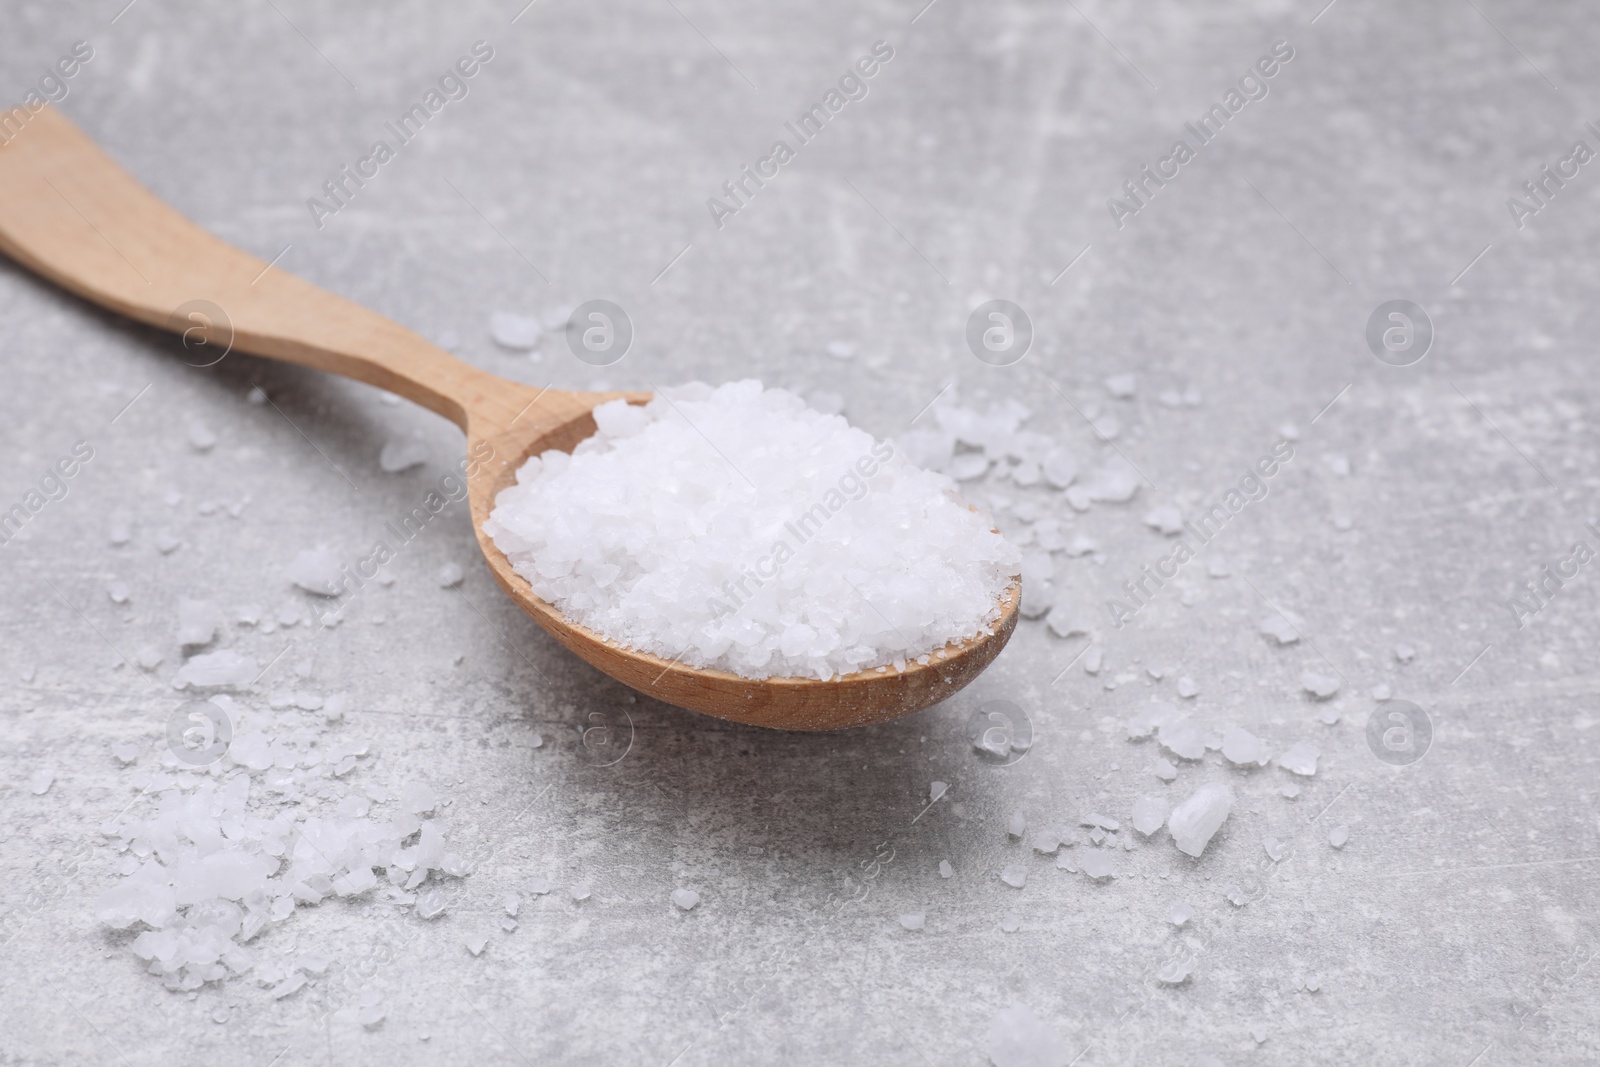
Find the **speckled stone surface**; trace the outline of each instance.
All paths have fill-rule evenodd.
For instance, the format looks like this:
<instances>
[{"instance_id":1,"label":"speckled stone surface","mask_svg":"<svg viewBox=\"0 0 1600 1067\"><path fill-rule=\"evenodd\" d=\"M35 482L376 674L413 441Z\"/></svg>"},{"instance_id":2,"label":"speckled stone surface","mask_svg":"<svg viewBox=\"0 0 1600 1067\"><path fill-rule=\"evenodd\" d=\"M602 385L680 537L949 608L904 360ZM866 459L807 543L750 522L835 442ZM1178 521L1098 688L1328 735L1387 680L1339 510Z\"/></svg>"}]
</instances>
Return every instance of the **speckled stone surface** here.
<instances>
[{"instance_id":1,"label":"speckled stone surface","mask_svg":"<svg viewBox=\"0 0 1600 1067\"><path fill-rule=\"evenodd\" d=\"M1093 632L1063 639L1031 620L972 688L913 719L838 735L800 736L735 727L638 698L565 654L492 586L462 508L446 511L332 629L230 625L218 641L268 668L237 700L256 707L284 688L347 696L341 735L372 744L354 782L427 780L449 801L437 818L474 867L438 919L381 918L361 899L305 908L252 943L262 961L322 951L329 969L280 1001L245 974L189 995L168 992L92 914L121 857L100 837L165 753L180 598L307 616L309 600L282 573L295 552L321 544L348 558L419 501L461 451L454 427L364 387L237 354L199 369L169 337L121 322L1 263L0 507L10 509L80 440L94 456L0 555L0 1064L719 1063L984 1064L994 1014L1020 1002L1055 1033L1054 1064L1592 1064L1600 1059L1595 563L1528 599L1523 585L1597 545L1596 243L1600 172L1572 158L1575 141L1600 151L1599 23L1580 3L1105 3L667 3L251 4L209 7L113 2L12 4L0 37L0 95L19 100L78 39L93 44L61 107L155 192L228 241L417 329L492 372L539 385L628 387L741 377L842 395L850 419L878 435L901 434L954 381L965 404L1015 396L1089 468L1120 451L1148 480L1132 503L1074 511L1045 490L974 486L984 504L1033 499L1100 550L1055 560L1057 593ZM1205 730L1246 727L1277 753L1302 740L1322 751L1315 776L1229 767L1215 751L1159 780L1156 741L1128 742L1122 723L1154 697L1182 705ZM637 331L625 360L599 371L547 342L538 361L492 344L491 311L542 312L599 296L621 304ZM1105 604L1174 545L1141 520L1159 504L1202 514L1290 434L1294 456L1123 626ZM494 58L320 230L305 203L481 39ZM881 39L894 57L719 228L707 206ZM1211 780L1238 795L1231 818L1198 861L1126 829L1141 794L1181 799ZM1113 878L1094 883L1006 834L1015 810L1033 827L1073 827L1090 811L1122 822ZM977 360L963 339L969 313L990 297L1016 301L1035 330L1027 356L1004 368ZM1432 729L1419 759L1367 742L1376 686L1420 707ZM997 762L972 747L969 723L989 701L1008 701L1030 725L1032 748ZM1293 53L1207 144L1187 130L1282 41ZM1364 339L1375 308L1394 299L1425 308L1432 345L1391 351ZM1194 152L1150 197L1107 206L1182 138ZM378 468L383 443L414 432L432 459L401 475ZM1280 608L1299 620L1287 646L1257 628ZM525 894L518 930L497 927L505 893ZM1303 691L1306 671L1340 681L1329 701ZM364 992L387 1012L370 1031L354 1013ZM1136 374L1133 398L1109 396L1104 378ZM149 645L164 659L148 672L123 661ZM451 561L467 572L459 588L434 580ZM208 452L189 443L194 422L216 435Z\"/></svg>"}]
</instances>

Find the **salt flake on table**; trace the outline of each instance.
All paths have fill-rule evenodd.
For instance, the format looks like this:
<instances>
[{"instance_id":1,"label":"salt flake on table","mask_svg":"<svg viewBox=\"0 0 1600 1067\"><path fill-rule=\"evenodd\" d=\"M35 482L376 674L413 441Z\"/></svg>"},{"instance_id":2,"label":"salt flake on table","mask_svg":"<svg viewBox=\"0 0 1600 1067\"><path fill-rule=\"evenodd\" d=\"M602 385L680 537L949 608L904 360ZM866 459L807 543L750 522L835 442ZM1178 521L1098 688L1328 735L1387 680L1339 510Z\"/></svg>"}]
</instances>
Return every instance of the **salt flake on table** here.
<instances>
[{"instance_id":1,"label":"salt flake on table","mask_svg":"<svg viewBox=\"0 0 1600 1067\"><path fill-rule=\"evenodd\" d=\"M925 912L911 912L901 914L899 918L900 925L906 930L915 931L925 929Z\"/></svg>"},{"instance_id":2,"label":"salt flake on table","mask_svg":"<svg viewBox=\"0 0 1600 1067\"><path fill-rule=\"evenodd\" d=\"M1277 758L1279 766L1295 774L1303 776L1313 776L1317 769L1317 761L1320 755L1320 748L1307 742L1297 742Z\"/></svg>"},{"instance_id":3,"label":"salt flake on table","mask_svg":"<svg viewBox=\"0 0 1600 1067\"><path fill-rule=\"evenodd\" d=\"M1000 875L1001 880L1014 888L1022 888L1026 883L1028 875L1028 868L1023 865L1008 865L1002 871Z\"/></svg>"},{"instance_id":4,"label":"salt flake on table","mask_svg":"<svg viewBox=\"0 0 1600 1067\"><path fill-rule=\"evenodd\" d=\"M299 588L315 594L332 597L341 594L341 565L338 556L323 545L297 553L286 570L286 577Z\"/></svg>"},{"instance_id":5,"label":"salt flake on table","mask_svg":"<svg viewBox=\"0 0 1600 1067\"><path fill-rule=\"evenodd\" d=\"M672 903L680 909L686 911L692 910L701 901L698 893L691 889L681 888L674 890L671 894Z\"/></svg>"},{"instance_id":6,"label":"salt flake on table","mask_svg":"<svg viewBox=\"0 0 1600 1067\"><path fill-rule=\"evenodd\" d=\"M1307 671L1302 673L1300 680L1302 688L1316 699L1323 700L1330 698L1338 692L1341 686L1341 679L1335 676L1322 674L1312 671Z\"/></svg>"},{"instance_id":7,"label":"salt flake on table","mask_svg":"<svg viewBox=\"0 0 1600 1067\"><path fill-rule=\"evenodd\" d=\"M489 332L496 344L508 349L526 351L538 346L543 329L539 319L503 311L492 313L489 318Z\"/></svg>"},{"instance_id":8,"label":"salt flake on table","mask_svg":"<svg viewBox=\"0 0 1600 1067\"><path fill-rule=\"evenodd\" d=\"M1188 798L1174 808L1168 820L1168 828L1179 850L1193 857L1199 857L1213 836L1226 820L1234 802L1233 794L1227 786L1219 783L1209 783L1202 786Z\"/></svg>"},{"instance_id":9,"label":"salt flake on table","mask_svg":"<svg viewBox=\"0 0 1600 1067\"><path fill-rule=\"evenodd\" d=\"M1173 906L1168 914L1167 921L1174 926L1183 926L1193 917L1194 909L1186 903L1180 903Z\"/></svg>"},{"instance_id":10,"label":"salt flake on table","mask_svg":"<svg viewBox=\"0 0 1600 1067\"><path fill-rule=\"evenodd\" d=\"M40 769L30 777L28 787L31 794L41 796L48 792L55 779L55 775L52 769Z\"/></svg>"},{"instance_id":11,"label":"salt flake on table","mask_svg":"<svg viewBox=\"0 0 1600 1067\"><path fill-rule=\"evenodd\" d=\"M451 560L440 567L435 576L438 585L443 588L452 588L459 585L464 579L464 572L462 566Z\"/></svg>"},{"instance_id":12,"label":"salt flake on table","mask_svg":"<svg viewBox=\"0 0 1600 1067\"><path fill-rule=\"evenodd\" d=\"M1347 825L1341 824L1333 828L1329 835L1329 842L1330 846L1336 849L1342 849L1347 842L1349 837L1349 829Z\"/></svg>"},{"instance_id":13,"label":"salt flake on table","mask_svg":"<svg viewBox=\"0 0 1600 1067\"><path fill-rule=\"evenodd\" d=\"M1270 760L1270 753L1264 741L1240 727L1230 727L1224 732L1221 751L1224 757L1232 763L1241 766L1266 766Z\"/></svg>"},{"instance_id":14,"label":"salt flake on table","mask_svg":"<svg viewBox=\"0 0 1600 1067\"><path fill-rule=\"evenodd\" d=\"M941 860L938 868L939 874L942 879L947 879L953 876L953 869L948 860Z\"/></svg>"},{"instance_id":15,"label":"salt flake on table","mask_svg":"<svg viewBox=\"0 0 1600 1067\"><path fill-rule=\"evenodd\" d=\"M1169 814L1169 804L1163 797L1152 795L1144 795L1134 801L1132 808L1132 825L1137 832L1147 838L1163 826Z\"/></svg>"},{"instance_id":16,"label":"salt flake on table","mask_svg":"<svg viewBox=\"0 0 1600 1067\"><path fill-rule=\"evenodd\" d=\"M1296 643L1300 638L1299 627L1304 621L1290 613L1275 612L1258 622L1258 629L1261 634L1271 638L1280 646Z\"/></svg>"}]
</instances>

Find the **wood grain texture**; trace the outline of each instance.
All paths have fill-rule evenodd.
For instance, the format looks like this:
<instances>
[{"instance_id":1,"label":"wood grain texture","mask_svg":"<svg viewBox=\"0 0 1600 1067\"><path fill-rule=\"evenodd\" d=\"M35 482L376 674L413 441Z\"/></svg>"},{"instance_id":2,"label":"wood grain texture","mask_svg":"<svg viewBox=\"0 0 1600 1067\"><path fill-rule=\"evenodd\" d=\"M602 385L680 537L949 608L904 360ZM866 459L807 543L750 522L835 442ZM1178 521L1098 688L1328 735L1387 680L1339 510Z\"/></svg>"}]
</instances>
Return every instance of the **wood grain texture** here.
<instances>
[{"instance_id":1,"label":"wood grain texture","mask_svg":"<svg viewBox=\"0 0 1600 1067\"><path fill-rule=\"evenodd\" d=\"M825 730L883 721L913 713L954 694L980 673L1002 649L1016 625L1020 580L1007 589L991 632L935 652L926 665L910 664L905 671L864 671L831 680L789 678L753 680L722 671L699 669L622 647L568 620L536 595L482 530L498 492L514 482L516 468L530 455L552 448L568 451L595 431L591 412L598 403L619 397L644 404L649 394L544 391L490 375L460 360L389 319L292 276L202 230L145 189L54 108L46 106L0 148L0 252L86 300L153 326L184 334L206 362L231 349L291 362L366 382L403 396L453 421L467 436L469 457L487 457L469 472L469 504L479 544L498 584L557 641L601 671L652 698L724 719L782 729Z\"/></svg>"}]
</instances>

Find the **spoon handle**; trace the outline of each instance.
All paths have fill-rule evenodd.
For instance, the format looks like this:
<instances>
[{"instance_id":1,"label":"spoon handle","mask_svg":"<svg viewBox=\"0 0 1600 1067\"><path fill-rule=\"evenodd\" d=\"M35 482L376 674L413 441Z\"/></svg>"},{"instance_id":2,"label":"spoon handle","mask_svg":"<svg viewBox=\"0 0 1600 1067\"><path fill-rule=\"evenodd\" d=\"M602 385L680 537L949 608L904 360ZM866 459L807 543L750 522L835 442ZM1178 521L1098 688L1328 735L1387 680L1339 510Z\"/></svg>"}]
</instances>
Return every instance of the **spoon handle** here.
<instances>
[{"instance_id":1,"label":"spoon handle","mask_svg":"<svg viewBox=\"0 0 1600 1067\"><path fill-rule=\"evenodd\" d=\"M482 424L505 426L536 391L476 369L387 318L319 288L239 250L195 225L138 183L53 106L30 113L19 107L0 135L0 252L70 291L102 307L183 336L190 364L208 366L234 349L343 375L402 395L466 428L469 415ZM19 111L28 116L20 131L13 124Z\"/></svg>"}]
</instances>

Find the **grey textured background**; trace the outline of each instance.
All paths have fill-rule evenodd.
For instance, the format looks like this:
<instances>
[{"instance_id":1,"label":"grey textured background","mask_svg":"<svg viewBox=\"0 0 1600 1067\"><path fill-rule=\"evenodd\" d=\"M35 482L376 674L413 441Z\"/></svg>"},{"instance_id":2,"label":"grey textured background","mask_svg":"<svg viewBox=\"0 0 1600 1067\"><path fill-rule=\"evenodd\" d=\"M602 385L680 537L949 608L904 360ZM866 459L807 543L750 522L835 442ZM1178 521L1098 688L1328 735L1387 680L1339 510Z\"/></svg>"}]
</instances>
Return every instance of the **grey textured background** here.
<instances>
[{"instance_id":1,"label":"grey textured background","mask_svg":"<svg viewBox=\"0 0 1600 1067\"><path fill-rule=\"evenodd\" d=\"M416 500L461 448L453 427L352 384L238 355L197 371L165 336L120 322L1 264L0 502L9 507L78 438L93 442L95 460L0 558L0 1063L983 1063L990 1017L1019 1000L1051 1025L1076 1063L1582 1064L1600 1061L1595 575L1587 568L1522 630L1505 599L1579 540L1595 510L1596 163L1518 232L1504 201L1600 120L1599 27L1585 4L1448 2L1077 3L919 3L627 4L512 3L199 5L99 2L10 5L0 37L0 94L14 99L78 38L95 46L63 109L157 193L224 238L289 270L400 320L494 372L541 385L588 387L597 372L556 351L535 362L492 346L485 317L605 296L628 308L639 337L610 386L743 377L843 393L853 422L896 434L947 384L1020 399L1088 461L1102 450L1066 398L1118 412L1124 450L1158 487L1075 523L1103 543L1106 562L1060 561L1064 591L1088 610L1165 546L1139 519L1150 504L1214 499L1295 422L1297 459L1225 534L1233 579L1207 580L1200 564L1128 628L1100 632L1104 671L1063 670L1084 647L1029 622L967 693L909 720L834 736L791 736L732 726L641 700L567 656L492 587L461 508L426 533L337 630L230 631L223 643L279 663L248 701L286 684L346 693L384 781L426 777L454 801L443 817L454 842L481 861L439 921L402 923L397 957L374 978L390 1017L373 1033L336 1008L340 976L377 936L361 905L331 901L262 936L264 951L329 950L331 972L283 1002L244 979L189 997L166 992L91 915L116 861L96 830L135 795L107 745L136 740L152 767L171 708L176 600L294 605L282 566L318 542L352 553ZM1120 877L1097 885L1037 858L1021 892L995 877L1024 852L1002 830L1010 810L1066 825L1093 808L1123 819L1140 792L1185 792L1206 777L1233 780L1242 803L1199 863L1159 838L1119 857ZM1325 750L1299 801L1274 796L1281 771L1242 776L1209 762L1164 788L1117 724L1184 673L1200 682L1196 718ZM881 37L898 54L822 136L720 232L703 202ZM479 37L496 47L493 63L319 233L303 203ZM1118 231L1104 202L1281 37L1297 56L1171 186ZM1438 733L1420 763L1392 768L1370 754L1361 731L1379 682L1428 709ZM1005 370L979 364L960 340L967 312L988 295L1018 300L1039 330L1034 352ZM1371 309L1398 296L1429 308L1439 339L1415 367L1382 366L1361 339ZM966 743L966 716L988 698L1024 707L1039 739L1021 763L986 766ZM591 900L531 899L521 927L473 959L461 940L532 876L594 883ZM1265 833L1295 841L1260 900L1236 909L1221 888L1258 867ZM633 731L622 762L592 767L577 738L592 713ZM397 477L376 467L383 440L415 429L431 443L431 465ZM1255 632L1269 600L1305 618L1307 640L1278 650ZM1333 727L1298 689L1305 669L1345 676ZM1185 986L1156 987L1151 970L1187 945L1197 964ZM168 659L144 679L114 651L150 643ZM1135 371L1139 398L1113 403L1099 380ZM871 892L835 915L824 906L853 876ZM195 417L221 439L208 455L186 444ZM468 566L459 593L430 578L448 560ZM1172 411L1155 394L1193 386L1202 404ZM832 338L857 340L861 356L844 364L823 353ZM1198 913L1181 934L1163 920L1179 899ZM691 914L667 902L678 885L703 894ZM24 787L40 766L59 776L42 798ZM1352 827L1342 852L1325 845L1333 823ZM935 778L953 790L918 819ZM113 577L132 587L126 607L105 596ZM238 518L196 511L249 498ZM126 547L107 543L113 520L135 531ZM900 929L906 910L926 910L925 931ZM282 410L244 403L254 383Z\"/></svg>"}]
</instances>

